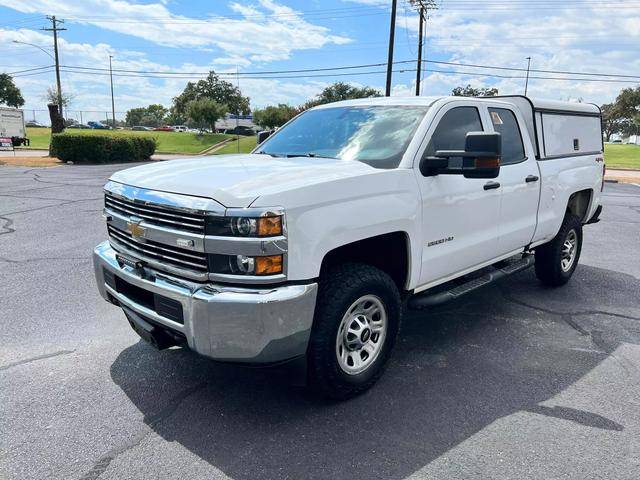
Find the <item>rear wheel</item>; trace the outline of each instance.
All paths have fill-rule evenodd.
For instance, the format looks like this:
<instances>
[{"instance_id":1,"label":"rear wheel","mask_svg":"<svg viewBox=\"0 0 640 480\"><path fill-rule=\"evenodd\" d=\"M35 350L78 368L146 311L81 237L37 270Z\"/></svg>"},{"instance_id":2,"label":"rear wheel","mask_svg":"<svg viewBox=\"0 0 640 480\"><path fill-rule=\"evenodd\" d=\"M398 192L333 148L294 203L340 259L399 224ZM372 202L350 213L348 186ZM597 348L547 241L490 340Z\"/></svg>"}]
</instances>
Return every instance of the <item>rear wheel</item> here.
<instances>
[{"instance_id":1,"label":"rear wheel","mask_svg":"<svg viewBox=\"0 0 640 480\"><path fill-rule=\"evenodd\" d=\"M346 264L331 269L321 279L313 328L308 351L309 374L310 386L326 396L338 399L345 399L358 394L371 387L381 375L393 348L399 330L401 318L401 304L400 295L394 282L387 274L376 268L361 264Z\"/></svg>"},{"instance_id":2,"label":"rear wheel","mask_svg":"<svg viewBox=\"0 0 640 480\"><path fill-rule=\"evenodd\" d=\"M552 241L536 248L535 253L535 271L538 278L543 284L550 286L558 286L566 284L568 282L576 268L579 260L582 244L582 225L580 219L575 215L567 213L559 232Z\"/></svg>"}]
</instances>

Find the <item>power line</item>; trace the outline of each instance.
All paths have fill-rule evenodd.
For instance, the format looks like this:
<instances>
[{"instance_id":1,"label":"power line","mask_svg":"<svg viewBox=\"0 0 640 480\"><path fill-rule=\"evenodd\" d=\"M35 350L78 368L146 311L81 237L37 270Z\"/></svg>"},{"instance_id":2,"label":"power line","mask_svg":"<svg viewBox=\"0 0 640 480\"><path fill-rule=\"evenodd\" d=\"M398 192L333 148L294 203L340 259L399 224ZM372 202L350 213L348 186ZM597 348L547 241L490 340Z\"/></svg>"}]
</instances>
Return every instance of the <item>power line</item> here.
<instances>
[{"instance_id":1,"label":"power line","mask_svg":"<svg viewBox=\"0 0 640 480\"><path fill-rule=\"evenodd\" d=\"M530 69L531 72L543 73L560 74L574 75L597 76L628 78L636 78L640 79L640 75L611 74L607 73L581 72L557 70ZM483 68L489 68L498 70L517 71L527 72L526 68L511 67L497 66L493 65L473 64L454 62L428 60L427 63L441 64L444 65L459 66Z\"/></svg>"},{"instance_id":2,"label":"power line","mask_svg":"<svg viewBox=\"0 0 640 480\"><path fill-rule=\"evenodd\" d=\"M335 73L313 74L279 75L255 77L246 77L240 74L240 78L247 79L283 79L306 78L333 77L351 76L368 75L386 73L386 70L378 70L376 71L352 72ZM525 79L525 75L505 75L487 72L466 71L452 70L441 70L428 68L423 70L432 73L437 73L470 76L478 76L507 79ZM583 82L620 83L637 84L639 81L616 79L588 78L566 77L554 77L534 75L530 75L529 79ZM134 74L114 74L114 76L139 78L174 79L178 78L189 79L202 78L202 76L186 76L182 77L154 75ZM63 72L97 76L108 76L109 72L99 72L79 71L63 70ZM417 68L408 68L406 69L392 70L393 73L417 72Z\"/></svg>"},{"instance_id":3,"label":"power line","mask_svg":"<svg viewBox=\"0 0 640 480\"><path fill-rule=\"evenodd\" d=\"M53 65L49 65L47 66L35 67L26 69L12 72L9 72L8 75L12 76L16 74L20 74L22 73L40 70L48 69L53 67Z\"/></svg>"},{"instance_id":4,"label":"power line","mask_svg":"<svg viewBox=\"0 0 640 480\"><path fill-rule=\"evenodd\" d=\"M313 72L351 69L375 67L388 65L385 61L380 63L375 63L355 65L346 66L330 67L303 69L268 71L238 72L242 75L267 75L272 74L295 73ZM189 72L167 71L155 71L133 70L118 69L114 67L113 72L129 73L148 74L173 75L190 75L194 76L203 75L208 75L210 71ZM110 71L106 68L62 65L65 68L99 71ZM215 72L219 76L236 76L236 72ZM392 62L396 64L411 63L415 60L407 60Z\"/></svg>"},{"instance_id":5,"label":"power line","mask_svg":"<svg viewBox=\"0 0 640 480\"><path fill-rule=\"evenodd\" d=\"M345 70L359 70L369 68L386 66L386 62L317 68L240 72L220 72L215 74L221 77L262 78L268 79L281 78L298 78L377 74L379 71L361 71L344 73ZM557 75L570 75L571 77L530 76L531 79L585 81L636 83L640 80L640 75L623 74L599 72L581 72L565 70L533 69L528 70L533 73ZM113 68L113 76L167 79L173 78L184 79L205 77L210 71L187 72L183 71L159 71L119 69ZM427 60L421 63L447 66L510 72L527 72L526 68L470 63ZM109 68L61 65L64 72L91 75L109 75ZM525 78L525 76L506 75L483 71L459 71L427 69L427 71L439 73L488 76L498 78ZM49 65L11 72L19 76L29 73L48 73L53 66ZM394 66L412 63L416 60L393 61ZM402 69L396 71L401 73L416 70ZM579 78L581 77L595 77L593 78Z\"/></svg>"},{"instance_id":6,"label":"power line","mask_svg":"<svg viewBox=\"0 0 640 480\"><path fill-rule=\"evenodd\" d=\"M378 67L386 65L386 62L342 66L302 69L280 70L238 72L241 76L245 77L281 74L323 72ZM530 72L553 74L586 76L640 79L640 75L610 73L598 72L582 72L563 70L530 69ZM205 76L209 74L209 71L196 71L192 72L178 71L160 71L120 69L114 68L112 72L151 75L156 75L169 78L173 76ZM453 62L430 60L424 60L423 63L461 67L480 68L508 71L527 72L526 68L513 67L459 62ZM101 72L109 72L108 68L62 65L60 66L70 70L83 70ZM216 72L216 75L223 77L236 77L236 72ZM416 60L393 61L393 65L412 63Z\"/></svg>"}]
</instances>

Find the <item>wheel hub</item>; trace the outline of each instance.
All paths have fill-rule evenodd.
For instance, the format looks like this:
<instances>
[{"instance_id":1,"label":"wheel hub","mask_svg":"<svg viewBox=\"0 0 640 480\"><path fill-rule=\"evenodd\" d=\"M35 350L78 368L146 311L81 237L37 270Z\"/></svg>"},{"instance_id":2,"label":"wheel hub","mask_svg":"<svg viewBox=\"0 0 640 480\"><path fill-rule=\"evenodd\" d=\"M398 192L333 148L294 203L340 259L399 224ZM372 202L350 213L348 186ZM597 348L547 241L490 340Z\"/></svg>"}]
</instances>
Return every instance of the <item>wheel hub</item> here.
<instances>
[{"instance_id":1,"label":"wheel hub","mask_svg":"<svg viewBox=\"0 0 640 480\"><path fill-rule=\"evenodd\" d=\"M568 233L563 244L561 252L561 267L564 272L568 272L572 267L576 257L577 245L578 241L576 232L572 228Z\"/></svg>"},{"instance_id":2,"label":"wheel hub","mask_svg":"<svg viewBox=\"0 0 640 480\"><path fill-rule=\"evenodd\" d=\"M387 317L386 310L382 302L378 297L371 295L366 295L355 301L346 312L339 326L336 341L336 354L338 363L342 370L348 374L353 375L363 372L376 360L384 344L387 326Z\"/></svg>"}]
</instances>

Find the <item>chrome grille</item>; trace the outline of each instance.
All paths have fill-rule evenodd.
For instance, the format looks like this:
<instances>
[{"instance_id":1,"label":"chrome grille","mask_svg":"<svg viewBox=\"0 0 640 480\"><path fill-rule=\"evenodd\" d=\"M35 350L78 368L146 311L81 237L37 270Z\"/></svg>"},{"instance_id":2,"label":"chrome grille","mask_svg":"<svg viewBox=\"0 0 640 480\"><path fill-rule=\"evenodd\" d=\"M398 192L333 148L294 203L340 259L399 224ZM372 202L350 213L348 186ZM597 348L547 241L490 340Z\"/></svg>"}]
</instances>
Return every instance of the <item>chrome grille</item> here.
<instances>
[{"instance_id":1,"label":"chrome grille","mask_svg":"<svg viewBox=\"0 0 640 480\"><path fill-rule=\"evenodd\" d=\"M141 218L147 223L176 230L200 234L204 235L205 229L205 218L203 214L193 213L169 208L156 204L142 203L129 200L106 191L105 194L105 207L110 210L126 217L135 216Z\"/></svg>"},{"instance_id":2,"label":"chrome grille","mask_svg":"<svg viewBox=\"0 0 640 480\"><path fill-rule=\"evenodd\" d=\"M168 245L148 240L142 241L138 240L127 232L118 229L111 225L107 225L110 241L117 252L123 249L122 253L128 252L141 258L156 261L164 265L171 266L179 269L193 272L195 277L204 277L207 273L207 258L205 253L198 252Z\"/></svg>"}]
</instances>

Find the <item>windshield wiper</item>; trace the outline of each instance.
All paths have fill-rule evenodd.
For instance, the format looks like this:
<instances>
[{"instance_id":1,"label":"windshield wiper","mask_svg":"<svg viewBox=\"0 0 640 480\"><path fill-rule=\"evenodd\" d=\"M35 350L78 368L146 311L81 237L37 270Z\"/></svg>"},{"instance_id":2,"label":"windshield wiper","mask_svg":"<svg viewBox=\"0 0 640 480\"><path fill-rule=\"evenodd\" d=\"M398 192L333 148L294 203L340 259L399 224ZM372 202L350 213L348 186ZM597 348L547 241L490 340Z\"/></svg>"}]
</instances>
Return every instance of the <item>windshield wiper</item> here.
<instances>
[{"instance_id":1,"label":"windshield wiper","mask_svg":"<svg viewBox=\"0 0 640 480\"><path fill-rule=\"evenodd\" d=\"M275 158L279 157L280 156L273 153L269 153L264 151L257 151L259 152L255 152L255 154L259 154L268 155Z\"/></svg>"},{"instance_id":2,"label":"windshield wiper","mask_svg":"<svg viewBox=\"0 0 640 480\"><path fill-rule=\"evenodd\" d=\"M304 153L286 154L287 159L288 158L299 157L320 158L336 158L327 156L319 155L313 152L307 152L309 153Z\"/></svg>"}]
</instances>

